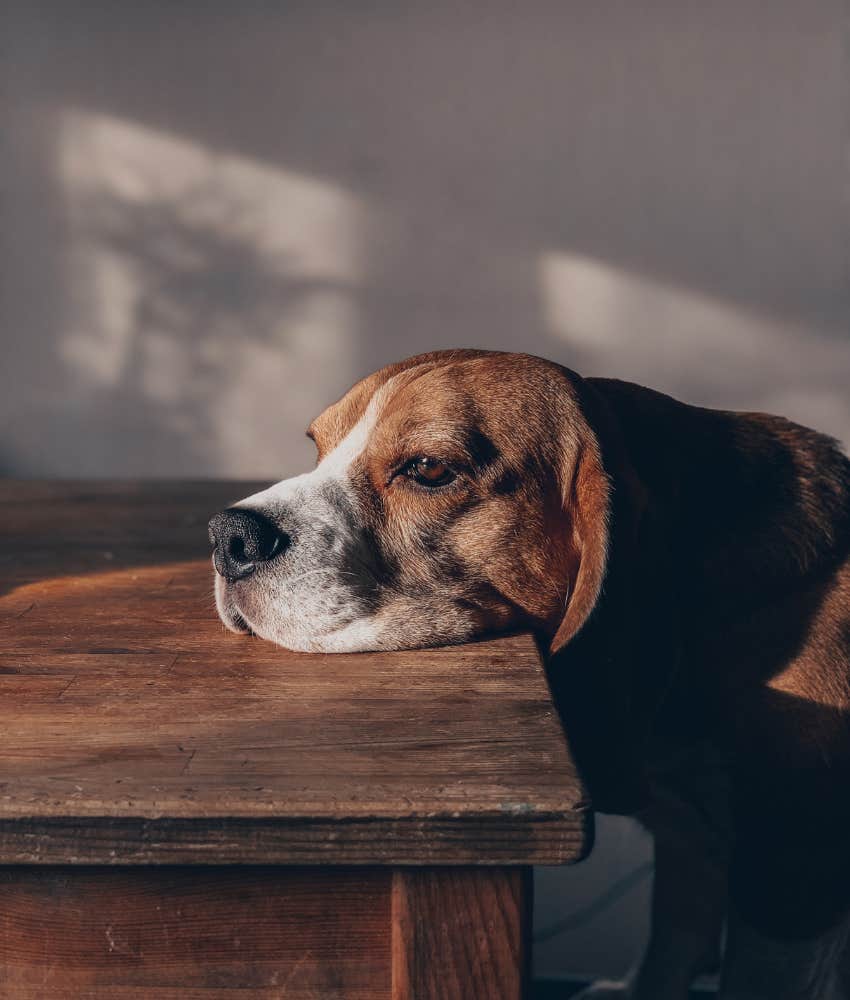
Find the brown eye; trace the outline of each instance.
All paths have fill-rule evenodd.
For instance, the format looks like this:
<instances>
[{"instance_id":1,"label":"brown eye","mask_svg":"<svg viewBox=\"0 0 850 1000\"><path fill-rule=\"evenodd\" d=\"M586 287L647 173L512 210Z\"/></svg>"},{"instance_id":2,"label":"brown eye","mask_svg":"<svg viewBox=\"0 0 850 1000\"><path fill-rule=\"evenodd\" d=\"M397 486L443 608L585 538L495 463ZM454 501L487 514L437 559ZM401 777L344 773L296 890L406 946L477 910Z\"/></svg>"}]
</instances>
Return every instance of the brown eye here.
<instances>
[{"instance_id":1,"label":"brown eye","mask_svg":"<svg viewBox=\"0 0 850 1000\"><path fill-rule=\"evenodd\" d=\"M433 487L445 485L456 478L455 473L442 461L424 456L420 456L408 463L404 470L405 475L412 479L422 486Z\"/></svg>"}]
</instances>

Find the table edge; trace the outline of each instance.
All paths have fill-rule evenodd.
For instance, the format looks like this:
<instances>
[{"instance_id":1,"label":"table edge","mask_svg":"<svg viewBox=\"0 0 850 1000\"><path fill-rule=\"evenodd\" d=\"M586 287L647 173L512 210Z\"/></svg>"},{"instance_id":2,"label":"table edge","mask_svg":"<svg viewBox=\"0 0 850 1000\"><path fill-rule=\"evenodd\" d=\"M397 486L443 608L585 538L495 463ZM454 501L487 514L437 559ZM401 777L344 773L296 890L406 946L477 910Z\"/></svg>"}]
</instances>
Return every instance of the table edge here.
<instances>
[{"instance_id":1,"label":"table edge","mask_svg":"<svg viewBox=\"0 0 850 1000\"><path fill-rule=\"evenodd\" d=\"M273 819L140 817L74 817L0 818L0 865L39 864L238 864L503 865L557 865L575 863L589 854L593 839L593 813L588 807L558 814L501 817L501 821L477 817L384 819L378 817L341 820L311 819L281 823Z\"/></svg>"}]
</instances>

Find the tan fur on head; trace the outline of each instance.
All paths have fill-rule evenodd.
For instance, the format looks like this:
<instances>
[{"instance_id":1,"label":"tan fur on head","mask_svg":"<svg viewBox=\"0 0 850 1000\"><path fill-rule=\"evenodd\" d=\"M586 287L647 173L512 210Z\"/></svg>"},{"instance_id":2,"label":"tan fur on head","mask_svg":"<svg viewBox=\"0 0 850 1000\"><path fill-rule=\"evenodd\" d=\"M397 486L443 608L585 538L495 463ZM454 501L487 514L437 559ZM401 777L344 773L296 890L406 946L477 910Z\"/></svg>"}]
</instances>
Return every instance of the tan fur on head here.
<instances>
[{"instance_id":1,"label":"tan fur on head","mask_svg":"<svg viewBox=\"0 0 850 1000\"><path fill-rule=\"evenodd\" d=\"M479 351L447 351L414 357L367 377L313 421L308 432L317 445L319 462L313 473L280 483L240 504L261 513L294 539L292 549L243 580L216 584L223 619L293 648L331 650L408 647L461 641L489 630L529 626L549 633L559 647L577 632L593 608L605 570L608 483L597 442L578 405L576 374L536 357ZM456 477L443 488L425 488L402 471L418 456L441 461Z\"/></svg>"}]
</instances>

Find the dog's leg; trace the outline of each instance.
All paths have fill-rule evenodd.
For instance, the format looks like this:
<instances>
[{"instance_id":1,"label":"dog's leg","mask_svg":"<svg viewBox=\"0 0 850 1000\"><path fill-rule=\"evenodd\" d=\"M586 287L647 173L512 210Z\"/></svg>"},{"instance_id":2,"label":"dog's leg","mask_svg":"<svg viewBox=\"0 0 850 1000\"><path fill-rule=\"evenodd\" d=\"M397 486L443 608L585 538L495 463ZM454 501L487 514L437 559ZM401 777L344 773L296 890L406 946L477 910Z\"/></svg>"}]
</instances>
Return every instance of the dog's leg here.
<instances>
[{"instance_id":1,"label":"dog's leg","mask_svg":"<svg viewBox=\"0 0 850 1000\"><path fill-rule=\"evenodd\" d=\"M814 939L795 941L771 939L748 925L738 915L730 914L729 933L719 1000L850 1000L850 984L847 977L848 923L840 924Z\"/></svg>"},{"instance_id":2,"label":"dog's leg","mask_svg":"<svg viewBox=\"0 0 850 1000\"><path fill-rule=\"evenodd\" d=\"M699 744L669 763L665 770L657 773L652 804L637 817L655 836L655 869L653 887L650 941L636 975L630 978L631 985L598 984L577 998L629 997L633 1000L687 1000L691 982L702 972L719 967L720 943L727 898L729 846L728 795L728 772L723 757L709 744Z\"/></svg>"},{"instance_id":3,"label":"dog's leg","mask_svg":"<svg viewBox=\"0 0 850 1000\"><path fill-rule=\"evenodd\" d=\"M719 965L720 939L726 904L727 873L724 862L703 847L699 840L685 841L669 838L661 831L656 834L651 936L631 993L634 1000L687 1000L690 985L696 976Z\"/></svg>"},{"instance_id":4,"label":"dog's leg","mask_svg":"<svg viewBox=\"0 0 850 1000\"><path fill-rule=\"evenodd\" d=\"M726 902L727 873L724 862L702 848L706 845L697 838L685 842L664 832L656 833L651 933L649 944L635 979L631 984L598 983L578 995L574 1000L607 1000L617 998L636 1000L687 1000L691 983L699 973L719 966L719 947Z\"/></svg>"}]
</instances>

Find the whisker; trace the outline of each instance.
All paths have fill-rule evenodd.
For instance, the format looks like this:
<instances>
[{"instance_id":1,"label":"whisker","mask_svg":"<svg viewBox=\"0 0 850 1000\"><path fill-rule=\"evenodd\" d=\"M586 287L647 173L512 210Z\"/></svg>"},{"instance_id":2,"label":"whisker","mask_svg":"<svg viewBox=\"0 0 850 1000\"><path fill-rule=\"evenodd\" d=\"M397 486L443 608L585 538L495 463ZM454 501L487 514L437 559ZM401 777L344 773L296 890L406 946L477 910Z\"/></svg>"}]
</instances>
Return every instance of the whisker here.
<instances>
[{"instance_id":1,"label":"whisker","mask_svg":"<svg viewBox=\"0 0 850 1000\"><path fill-rule=\"evenodd\" d=\"M293 578L287 579L284 582L288 584L292 584L312 575L327 573L333 573L337 575L357 576L356 574L336 569L332 567L324 567L306 571Z\"/></svg>"}]
</instances>

